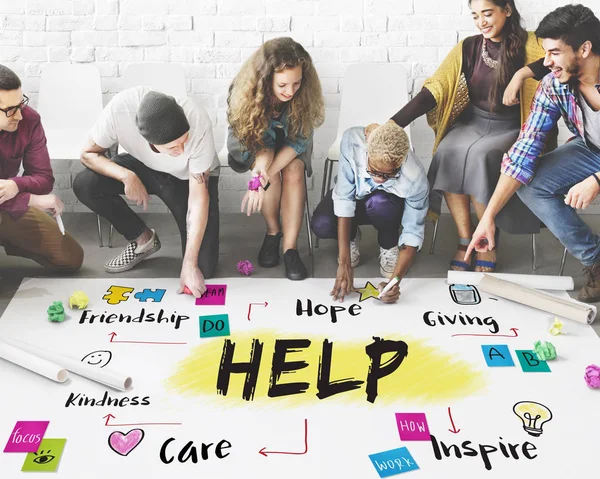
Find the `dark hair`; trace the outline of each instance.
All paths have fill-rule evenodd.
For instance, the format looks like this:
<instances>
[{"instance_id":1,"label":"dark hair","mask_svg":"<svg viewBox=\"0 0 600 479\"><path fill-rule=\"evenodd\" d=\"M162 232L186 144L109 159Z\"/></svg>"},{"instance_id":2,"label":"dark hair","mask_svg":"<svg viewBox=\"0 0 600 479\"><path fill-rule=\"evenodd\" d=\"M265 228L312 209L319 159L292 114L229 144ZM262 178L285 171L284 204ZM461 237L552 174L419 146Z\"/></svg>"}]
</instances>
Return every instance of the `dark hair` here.
<instances>
[{"instance_id":1,"label":"dark hair","mask_svg":"<svg viewBox=\"0 0 600 479\"><path fill-rule=\"evenodd\" d=\"M510 8L511 14L507 19L502 31L503 35L500 50L500 57L498 62L498 66L495 70L495 80L489 93L490 110L493 111L502 106L502 100L505 89L516 72L525 65L525 45L527 41L528 35L522 24L521 16L516 7L514 0L488 0L493 4L503 9ZM469 0L470 7L472 0Z\"/></svg>"},{"instance_id":2,"label":"dark hair","mask_svg":"<svg viewBox=\"0 0 600 479\"><path fill-rule=\"evenodd\" d=\"M21 86L21 82L18 76L10 69L3 65L0 65L0 90L5 91L18 90Z\"/></svg>"},{"instance_id":3,"label":"dark hair","mask_svg":"<svg viewBox=\"0 0 600 479\"><path fill-rule=\"evenodd\" d=\"M541 21L535 33L537 37L542 39L549 38L557 40L561 40L575 51L579 49L585 41L591 41L593 54L600 55L600 21L594 14L591 9L580 4L576 5L568 5L560 7L545 16Z\"/></svg>"}]
</instances>

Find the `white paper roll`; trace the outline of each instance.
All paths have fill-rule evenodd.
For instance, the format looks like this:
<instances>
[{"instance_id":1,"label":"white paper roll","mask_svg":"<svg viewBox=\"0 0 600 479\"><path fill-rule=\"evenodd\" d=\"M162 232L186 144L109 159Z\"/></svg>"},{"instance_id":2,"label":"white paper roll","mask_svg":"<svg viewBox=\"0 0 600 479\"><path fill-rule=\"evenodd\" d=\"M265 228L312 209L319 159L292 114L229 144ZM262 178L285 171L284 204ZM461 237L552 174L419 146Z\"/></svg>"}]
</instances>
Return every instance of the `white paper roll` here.
<instances>
[{"instance_id":1,"label":"white paper roll","mask_svg":"<svg viewBox=\"0 0 600 479\"><path fill-rule=\"evenodd\" d=\"M569 291L574 289L574 281L572 277L566 276L535 275L519 274L490 273L484 273L487 275L517 284L528 288L548 290ZM464 284L477 286L484 276L483 272L454 271L450 270L447 276L447 284Z\"/></svg>"},{"instance_id":2,"label":"white paper roll","mask_svg":"<svg viewBox=\"0 0 600 479\"><path fill-rule=\"evenodd\" d=\"M6 360L52 380L61 383L65 382L68 378L68 371L58 365L16 347L10 344L0 341L0 357Z\"/></svg>"},{"instance_id":3,"label":"white paper roll","mask_svg":"<svg viewBox=\"0 0 600 479\"><path fill-rule=\"evenodd\" d=\"M73 373L118 390L124 391L130 388L132 384L132 378L128 376L103 368L98 368L71 357L58 354L14 339L4 338L3 340L7 343L37 356L60 365L69 371Z\"/></svg>"},{"instance_id":4,"label":"white paper roll","mask_svg":"<svg viewBox=\"0 0 600 479\"><path fill-rule=\"evenodd\" d=\"M584 324L590 324L594 321L597 311L595 306L570 299L564 299L497 278L485 274L483 279L478 284L479 289L488 293L560 316Z\"/></svg>"}]
</instances>

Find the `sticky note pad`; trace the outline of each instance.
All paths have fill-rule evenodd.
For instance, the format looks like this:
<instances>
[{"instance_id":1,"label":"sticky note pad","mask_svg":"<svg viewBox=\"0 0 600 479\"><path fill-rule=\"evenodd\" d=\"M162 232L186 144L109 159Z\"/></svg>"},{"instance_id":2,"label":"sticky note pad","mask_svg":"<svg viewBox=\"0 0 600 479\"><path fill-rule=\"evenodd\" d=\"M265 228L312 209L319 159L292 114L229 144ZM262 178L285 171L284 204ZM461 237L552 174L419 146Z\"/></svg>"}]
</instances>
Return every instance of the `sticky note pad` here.
<instances>
[{"instance_id":1,"label":"sticky note pad","mask_svg":"<svg viewBox=\"0 0 600 479\"><path fill-rule=\"evenodd\" d=\"M227 285L221 285L215 284L213 285L206 285L207 289L200 298L196 298L195 305L213 305L217 306L221 305L225 305L226 297Z\"/></svg>"},{"instance_id":2,"label":"sticky note pad","mask_svg":"<svg viewBox=\"0 0 600 479\"><path fill-rule=\"evenodd\" d=\"M381 478L395 475L419 469L419 467L412 457L410 453L406 447L400 448L375 454L369 455L372 463Z\"/></svg>"},{"instance_id":3,"label":"sticky note pad","mask_svg":"<svg viewBox=\"0 0 600 479\"><path fill-rule=\"evenodd\" d=\"M423 413L396 413L396 421L401 441L430 441L430 434L425 414Z\"/></svg>"},{"instance_id":4,"label":"sticky note pad","mask_svg":"<svg viewBox=\"0 0 600 479\"><path fill-rule=\"evenodd\" d=\"M58 469L61 457L65 446L66 440L65 438L59 439L51 438L53 439L42 439L38 452L31 452L27 454L21 472L56 472Z\"/></svg>"},{"instance_id":5,"label":"sticky note pad","mask_svg":"<svg viewBox=\"0 0 600 479\"><path fill-rule=\"evenodd\" d=\"M30 452L37 452L50 421L18 421L9 437L6 445L4 449L4 453L13 452L19 453Z\"/></svg>"},{"instance_id":6,"label":"sticky note pad","mask_svg":"<svg viewBox=\"0 0 600 479\"><path fill-rule=\"evenodd\" d=\"M551 372L550 368L546 361L539 360L534 350L516 350L517 356L522 369L525 372Z\"/></svg>"},{"instance_id":7,"label":"sticky note pad","mask_svg":"<svg viewBox=\"0 0 600 479\"><path fill-rule=\"evenodd\" d=\"M221 314L217 315L199 316L200 336L202 338L225 336L230 336L230 331L228 314Z\"/></svg>"},{"instance_id":8,"label":"sticky note pad","mask_svg":"<svg viewBox=\"0 0 600 479\"><path fill-rule=\"evenodd\" d=\"M507 345L481 345L482 349L486 362L489 367L506 367L515 366L514 362L510 353L510 351Z\"/></svg>"}]
</instances>

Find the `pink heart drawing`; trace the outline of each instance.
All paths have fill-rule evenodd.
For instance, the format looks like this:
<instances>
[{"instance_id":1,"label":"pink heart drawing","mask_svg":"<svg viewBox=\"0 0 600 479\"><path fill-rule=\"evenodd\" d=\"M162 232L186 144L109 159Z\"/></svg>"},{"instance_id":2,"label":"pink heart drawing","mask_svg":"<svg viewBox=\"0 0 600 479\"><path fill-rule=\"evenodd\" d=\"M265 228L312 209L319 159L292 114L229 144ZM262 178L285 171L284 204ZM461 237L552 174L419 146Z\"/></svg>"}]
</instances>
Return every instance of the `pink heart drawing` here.
<instances>
[{"instance_id":1,"label":"pink heart drawing","mask_svg":"<svg viewBox=\"0 0 600 479\"><path fill-rule=\"evenodd\" d=\"M140 429L133 429L125 434L119 431L116 431L110 434L108 441L110 448L119 455L126 456L140 444L144 437L144 431Z\"/></svg>"}]
</instances>

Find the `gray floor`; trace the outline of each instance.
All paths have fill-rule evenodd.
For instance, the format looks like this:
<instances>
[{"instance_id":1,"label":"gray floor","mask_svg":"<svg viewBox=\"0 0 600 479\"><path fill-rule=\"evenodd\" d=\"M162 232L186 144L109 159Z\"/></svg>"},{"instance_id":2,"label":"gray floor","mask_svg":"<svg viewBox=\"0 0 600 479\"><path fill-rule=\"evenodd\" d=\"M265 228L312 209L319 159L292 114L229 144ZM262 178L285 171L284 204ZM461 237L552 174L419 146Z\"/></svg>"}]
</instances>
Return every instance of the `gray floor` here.
<instances>
[{"instance_id":1,"label":"gray floor","mask_svg":"<svg viewBox=\"0 0 600 479\"><path fill-rule=\"evenodd\" d=\"M238 276L236 265L239 260L250 259L255 266L254 277L271 278L284 278L283 266L271 269L257 267L256 256L264 235L264 223L259 215L248 217L242 214L222 214L220 223L221 239L219 264L217 272L218 277ZM544 230L537 237L537 271L532 271L532 240L530 235L501 235L498 256L498 272L551 275L557 275L563 248L548 230ZM80 271L77 277L88 278L113 277L104 271L103 264L119 253L127 241L116 232L112 248L107 248L108 224L103 222L105 247L99 248L95 215L86 213L63 214L64 226L83 246L85 253L84 267ZM167 214L148 214L142 216L149 226L156 229L162 242L162 248L158 253L123 275L127 277L179 277L181 262L180 237L173 218ZM426 242L407 276L425 278L445 278L448 264L456 249L457 237L451 216L442 215L434 254L429 254L432 237L433 225L428 222L426 230ZM30 261L6 256L0 247L0 313L4 312L23 277L42 277L47 275L43 268ZM356 268L355 277L379 277L378 252L374 228L364 226L361 247L361 264ZM337 268L337 244L331 240L325 240L315 252L315 263L314 276L321 278L334 278ZM568 255L564 274L574 277L576 290L570 294L576 297L576 292L583 284L582 268L579 262ZM311 259L308 253L306 230L301 231L299 249L306 264L311 269ZM600 216L586 216L586 220L595 231L600 230ZM600 321L596 321L595 328L600 336Z\"/></svg>"}]
</instances>

